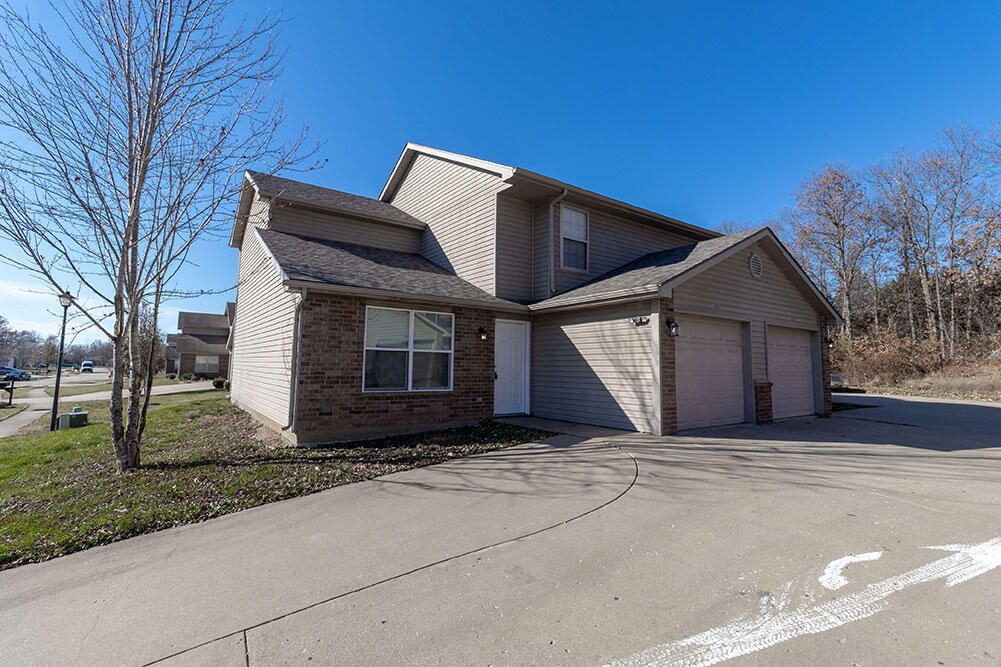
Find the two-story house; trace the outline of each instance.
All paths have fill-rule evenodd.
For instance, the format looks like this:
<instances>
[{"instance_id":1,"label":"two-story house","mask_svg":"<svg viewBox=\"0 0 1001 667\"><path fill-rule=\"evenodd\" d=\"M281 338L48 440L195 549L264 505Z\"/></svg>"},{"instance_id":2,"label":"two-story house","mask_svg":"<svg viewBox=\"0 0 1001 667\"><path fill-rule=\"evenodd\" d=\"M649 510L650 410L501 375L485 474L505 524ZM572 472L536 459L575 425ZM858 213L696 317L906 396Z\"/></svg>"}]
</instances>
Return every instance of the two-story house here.
<instances>
[{"instance_id":1,"label":"two-story house","mask_svg":"<svg viewBox=\"0 0 1001 667\"><path fill-rule=\"evenodd\" d=\"M212 379L218 377L227 377L229 367L230 351L228 344L237 304L229 302L223 314L183 311L178 314L178 334L167 335L167 347L165 354L167 372L176 372L181 375Z\"/></svg>"},{"instance_id":2,"label":"two-story house","mask_svg":"<svg viewBox=\"0 0 1001 667\"><path fill-rule=\"evenodd\" d=\"M831 413L825 329L840 317L768 227L726 236L523 169L408 143L377 200L247 171L230 244L240 250L237 307L232 341L231 400L296 443L315 443L473 422L499 415L522 414L664 434L690 428Z\"/></svg>"}]
</instances>

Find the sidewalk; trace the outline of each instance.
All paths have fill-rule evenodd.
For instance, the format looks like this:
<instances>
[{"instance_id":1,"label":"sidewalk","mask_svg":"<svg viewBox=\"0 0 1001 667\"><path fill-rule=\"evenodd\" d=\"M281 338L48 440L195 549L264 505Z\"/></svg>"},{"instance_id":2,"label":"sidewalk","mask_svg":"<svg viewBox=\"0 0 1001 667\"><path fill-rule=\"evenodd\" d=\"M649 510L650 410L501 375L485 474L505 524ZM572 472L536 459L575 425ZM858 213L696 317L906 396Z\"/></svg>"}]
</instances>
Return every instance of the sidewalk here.
<instances>
[{"instance_id":1,"label":"sidewalk","mask_svg":"<svg viewBox=\"0 0 1001 667\"><path fill-rule=\"evenodd\" d=\"M52 406L52 397L45 393L45 387L36 387L30 389L26 398L13 400L15 404L26 403L30 406L23 411L0 422L0 438L10 437L21 427L31 423L48 413ZM210 390L213 386L208 382L195 382L172 385L165 385L152 387L151 395L160 395ZM90 401L109 400L111 396L111 390L105 390L61 398L59 403L65 406L66 403L79 403ZM127 390L123 396L129 396Z\"/></svg>"}]
</instances>

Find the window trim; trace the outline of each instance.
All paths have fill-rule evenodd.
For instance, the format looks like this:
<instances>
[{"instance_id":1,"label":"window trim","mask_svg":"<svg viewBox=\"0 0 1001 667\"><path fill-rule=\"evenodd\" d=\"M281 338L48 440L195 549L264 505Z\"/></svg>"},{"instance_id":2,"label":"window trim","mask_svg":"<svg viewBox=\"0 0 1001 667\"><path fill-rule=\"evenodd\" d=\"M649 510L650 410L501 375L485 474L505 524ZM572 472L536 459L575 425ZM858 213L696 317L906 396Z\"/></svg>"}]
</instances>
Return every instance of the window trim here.
<instances>
[{"instance_id":1,"label":"window trim","mask_svg":"<svg viewBox=\"0 0 1001 667\"><path fill-rule=\"evenodd\" d=\"M560 244L559 261L560 269L566 271L584 274L589 274L590 266L590 226L589 211L586 209L560 204ZM583 214L585 221L586 239L584 242L586 246L585 253L585 268L581 269L576 267L567 266L564 262L564 243L567 238L564 234L563 220L564 211L568 209ZM568 239L571 240L581 242L577 239Z\"/></svg>"},{"instance_id":2,"label":"window trim","mask_svg":"<svg viewBox=\"0 0 1001 667\"><path fill-rule=\"evenodd\" d=\"M366 305L363 332L362 371L361 384L363 393L371 393L452 392L454 385L455 324L455 312L402 308L374 305ZM370 348L367 344L367 331L369 311L373 309L392 310L405 312L409 313L408 342L408 348ZM365 384L366 364L367 351L407 352L406 383L406 388L366 388ZM416 313L422 313L440 315L448 315L451 320L450 348L446 350L423 350L414 348L414 322ZM413 361L415 352L424 353L449 354L448 388L413 388Z\"/></svg>"}]
</instances>

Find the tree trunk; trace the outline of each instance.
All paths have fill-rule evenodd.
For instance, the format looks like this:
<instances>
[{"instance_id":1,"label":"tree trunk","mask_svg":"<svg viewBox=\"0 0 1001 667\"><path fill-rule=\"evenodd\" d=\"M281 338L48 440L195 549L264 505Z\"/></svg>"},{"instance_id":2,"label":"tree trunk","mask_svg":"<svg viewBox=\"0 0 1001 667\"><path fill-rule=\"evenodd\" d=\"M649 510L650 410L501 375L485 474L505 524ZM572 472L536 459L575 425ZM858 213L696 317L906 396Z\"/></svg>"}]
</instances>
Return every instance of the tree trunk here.
<instances>
[{"instance_id":1,"label":"tree trunk","mask_svg":"<svg viewBox=\"0 0 1001 667\"><path fill-rule=\"evenodd\" d=\"M130 361L129 378L130 394L128 404L128 422L126 430L126 440L128 444L132 465L137 468L140 464L139 435L139 412L141 397L141 384L142 376L141 361L142 355L139 332L140 308L139 304L133 304L130 311L129 328L129 355Z\"/></svg>"}]
</instances>

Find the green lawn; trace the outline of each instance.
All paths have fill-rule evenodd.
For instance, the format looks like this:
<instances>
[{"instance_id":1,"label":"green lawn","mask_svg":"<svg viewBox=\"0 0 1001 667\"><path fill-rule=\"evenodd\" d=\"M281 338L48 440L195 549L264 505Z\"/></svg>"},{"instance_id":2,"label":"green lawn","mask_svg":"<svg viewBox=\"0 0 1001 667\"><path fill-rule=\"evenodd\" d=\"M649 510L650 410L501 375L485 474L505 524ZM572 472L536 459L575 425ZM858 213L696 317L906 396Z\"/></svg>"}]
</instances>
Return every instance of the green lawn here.
<instances>
[{"instance_id":1,"label":"green lawn","mask_svg":"<svg viewBox=\"0 0 1001 667\"><path fill-rule=\"evenodd\" d=\"M15 404L9 408L5 399L1 405L0 403L0 421L10 417L18 413L27 408L27 404ZM6 393L1 395L6 396Z\"/></svg>"},{"instance_id":2,"label":"green lawn","mask_svg":"<svg viewBox=\"0 0 1001 667\"><path fill-rule=\"evenodd\" d=\"M102 383L81 385L77 384L60 384L60 398L84 394L101 391L110 391L112 387L111 381ZM163 376L156 376L153 382L153 386L158 386L168 384L177 384L176 380L170 380ZM44 391L50 396L54 395L54 387L47 387Z\"/></svg>"},{"instance_id":3,"label":"green lawn","mask_svg":"<svg viewBox=\"0 0 1001 667\"><path fill-rule=\"evenodd\" d=\"M92 423L87 427L50 433L45 419L22 429L22 435L0 441L0 569L38 561L177 525L199 521L261 504L312 493L326 488L539 439L548 433L490 422L479 426L362 442L336 448L302 449L283 447L272 433L260 438L258 424L229 403L224 392L208 391L154 397L142 453L143 468L123 474L117 473L108 433L108 411L106 402L83 403Z\"/></svg>"}]
</instances>

